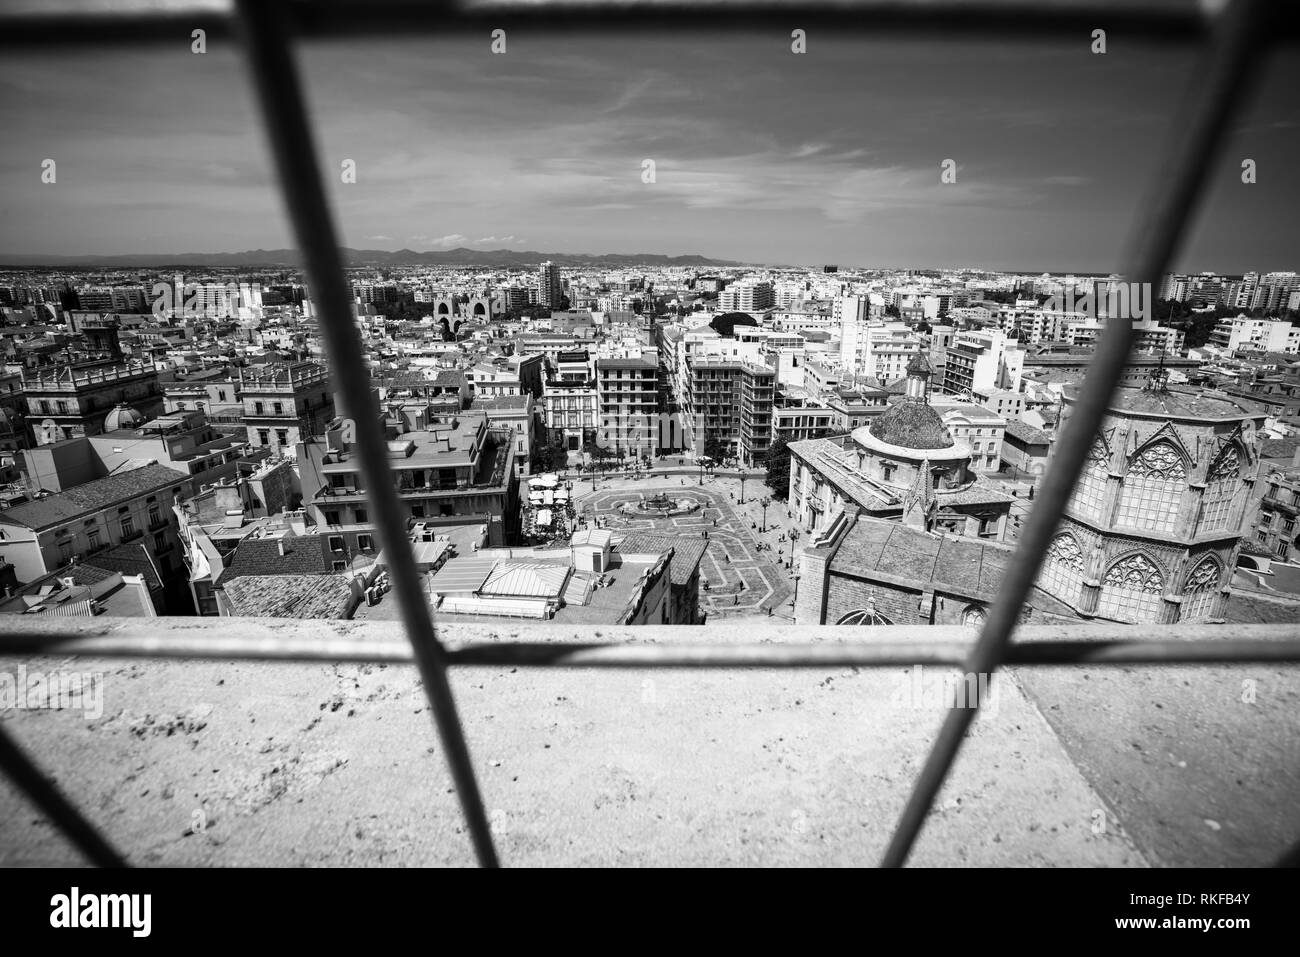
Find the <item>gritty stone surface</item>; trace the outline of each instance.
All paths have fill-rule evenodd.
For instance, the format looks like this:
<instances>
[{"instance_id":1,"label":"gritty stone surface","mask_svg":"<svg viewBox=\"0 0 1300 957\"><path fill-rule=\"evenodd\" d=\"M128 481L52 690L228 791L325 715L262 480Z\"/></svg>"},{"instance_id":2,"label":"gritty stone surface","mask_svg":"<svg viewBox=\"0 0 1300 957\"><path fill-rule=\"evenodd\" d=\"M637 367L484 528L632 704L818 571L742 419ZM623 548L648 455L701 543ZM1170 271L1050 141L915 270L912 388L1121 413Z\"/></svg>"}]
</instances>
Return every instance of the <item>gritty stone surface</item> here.
<instances>
[{"instance_id":1,"label":"gritty stone surface","mask_svg":"<svg viewBox=\"0 0 1300 957\"><path fill-rule=\"evenodd\" d=\"M1153 864L1176 866L1269 866L1300 838L1300 674L1300 668L1241 666L1087 669L1024 669L1020 679L1088 780L1108 801Z\"/></svg>"},{"instance_id":2,"label":"gritty stone surface","mask_svg":"<svg viewBox=\"0 0 1300 957\"><path fill-rule=\"evenodd\" d=\"M511 865L872 865L878 862L942 719L942 669L821 667L795 670L601 670L492 667L454 668L452 682L501 858ZM0 721L133 861L142 865L470 865L474 858L417 673L410 664L337 664L62 657L5 658L0 667L103 673L103 713L16 709L0 712ZM925 866L1116 866L1269 864L1300 829L1294 800L1300 761L1300 670L1292 666L1013 669L999 678L929 816L910 863ZM970 641L969 628L816 629L737 622L700 629L663 627L571 630L553 626L445 628L445 640L766 643L853 641ZM6 780L0 782L0 866L77 863L79 855ZM402 635L396 623L239 621L237 636L248 641L343 640L378 649ZM230 621L98 619L83 624L25 623L28 632L75 630L110 641L122 634L162 643L230 633ZM1026 641L1079 637L1080 628L1025 628ZM1266 633L1235 625L1248 639ZM1240 700L1249 679L1254 702Z\"/></svg>"},{"instance_id":3,"label":"gritty stone surface","mask_svg":"<svg viewBox=\"0 0 1300 957\"><path fill-rule=\"evenodd\" d=\"M778 671L549 671L507 668L458 669L452 679L503 862L515 865L871 865L878 861L943 715L934 697L941 671L928 669L921 683L909 668ZM70 710L9 710L2 721L134 863L145 865L469 865L473 856L415 669L408 665L347 665L62 659L56 667L104 673L105 711L96 721ZM911 859L917 865L1142 865L1146 861L1117 823L1097 834L1093 821L1106 804L1086 780L1014 677L996 688L996 709L980 717ZM78 854L7 781L0 785L0 865L74 864ZM51 659L31 659L28 667L50 669Z\"/></svg>"}]
</instances>

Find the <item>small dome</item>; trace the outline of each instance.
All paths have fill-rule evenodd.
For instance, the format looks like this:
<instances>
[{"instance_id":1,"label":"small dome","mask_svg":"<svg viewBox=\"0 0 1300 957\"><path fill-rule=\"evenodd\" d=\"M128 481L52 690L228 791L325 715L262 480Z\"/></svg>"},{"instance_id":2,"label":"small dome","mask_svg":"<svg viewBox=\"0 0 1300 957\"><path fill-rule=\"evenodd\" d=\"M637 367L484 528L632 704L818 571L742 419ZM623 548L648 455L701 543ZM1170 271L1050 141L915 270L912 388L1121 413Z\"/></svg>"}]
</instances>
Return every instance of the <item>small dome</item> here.
<instances>
[{"instance_id":1,"label":"small dome","mask_svg":"<svg viewBox=\"0 0 1300 957\"><path fill-rule=\"evenodd\" d=\"M106 431L127 430L139 428L145 422L145 418L141 413L124 403L120 403L106 417L104 427Z\"/></svg>"},{"instance_id":2,"label":"small dome","mask_svg":"<svg viewBox=\"0 0 1300 957\"><path fill-rule=\"evenodd\" d=\"M900 447L923 450L953 448L955 443L939 415L928 403L904 400L898 403L874 419L869 428L869 434L882 441Z\"/></svg>"}]
</instances>

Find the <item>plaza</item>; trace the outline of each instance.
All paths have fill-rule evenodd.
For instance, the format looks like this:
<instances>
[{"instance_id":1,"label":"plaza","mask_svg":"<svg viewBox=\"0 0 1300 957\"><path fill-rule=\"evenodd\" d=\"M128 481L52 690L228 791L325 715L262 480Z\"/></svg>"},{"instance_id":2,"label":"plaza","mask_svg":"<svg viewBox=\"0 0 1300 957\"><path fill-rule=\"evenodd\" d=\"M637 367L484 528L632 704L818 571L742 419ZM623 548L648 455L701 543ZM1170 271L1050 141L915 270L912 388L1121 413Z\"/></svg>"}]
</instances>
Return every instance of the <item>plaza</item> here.
<instances>
[{"instance_id":1,"label":"plaza","mask_svg":"<svg viewBox=\"0 0 1300 957\"><path fill-rule=\"evenodd\" d=\"M589 480L573 484L574 505L579 516L613 532L645 531L672 536L704 538L707 543L701 565L701 610L709 619L757 615L790 616L796 569L790 568L790 543L777 541L783 528L760 533L757 526L757 502L767 490L759 479L746 479L746 504L739 505L739 479L705 476L703 485L695 475L656 475L643 478L599 478L594 494ZM699 508L687 514L664 517L634 517L626 515L618 506L658 493L697 503ZM768 521L774 525L784 516L784 504L775 502L768 509Z\"/></svg>"}]
</instances>

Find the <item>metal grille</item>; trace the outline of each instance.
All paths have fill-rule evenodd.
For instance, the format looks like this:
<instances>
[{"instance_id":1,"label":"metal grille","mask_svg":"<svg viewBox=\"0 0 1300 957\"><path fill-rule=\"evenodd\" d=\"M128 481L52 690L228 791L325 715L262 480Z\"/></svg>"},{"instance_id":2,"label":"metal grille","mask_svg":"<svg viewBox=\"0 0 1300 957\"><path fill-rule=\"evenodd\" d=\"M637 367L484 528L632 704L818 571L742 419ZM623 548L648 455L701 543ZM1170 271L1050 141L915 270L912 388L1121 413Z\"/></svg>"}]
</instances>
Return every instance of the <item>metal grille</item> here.
<instances>
[{"instance_id":1,"label":"metal grille","mask_svg":"<svg viewBox=\"0 0 1300 957\"><path fill-rule=\"evenodd\" d=\"M212 36L233 36L244 50L323 332L340 403L354 419L373 420L378 416L358 332L350 317L349 293L289 39L494 29L620 30L644 25L716 27L814 25L844 30L1020 35L1106 28L1165 42L1200 40L1204 51L1158 179L1139 213L1126 259L1128 280L1157 285L1191 216L1217 149L1220 129L1246 91L1268 45L1297 38L1296 19L1285 0L1230 0L1224 4L1139 1L1116 4L1062 0L863 0L859 2L545 3L427 0L251 0L183 2L99 0L72 6L22 0L0 15L0 45L172 42L200 25ZM52 638L48 628L10 631L0 655L43 653L310 661L415 661L425 687L479 864L494 867L497 857L447 675L451 666L492 665L595 667L807 667L958 663L969 673L990 674L1001 665L1300 661L1300 640L1159 642L1126 640L1011 643L1019 612L1035 580L1133 345L1129 321L1109 320L1020 540L976 644L933 643L726 647L718 645L533 644L514 641L450 650L439 641L417 572L380 432L357 430L358 455L399 602L409 648L356 647L343 642L266 644L210 639ZM99 865L125 865L125 859L48 779L0 726L0 765L88 858ZM903 865L979 708L950 709L884 855L884 866Z\"/></svg>"}]
</instances>

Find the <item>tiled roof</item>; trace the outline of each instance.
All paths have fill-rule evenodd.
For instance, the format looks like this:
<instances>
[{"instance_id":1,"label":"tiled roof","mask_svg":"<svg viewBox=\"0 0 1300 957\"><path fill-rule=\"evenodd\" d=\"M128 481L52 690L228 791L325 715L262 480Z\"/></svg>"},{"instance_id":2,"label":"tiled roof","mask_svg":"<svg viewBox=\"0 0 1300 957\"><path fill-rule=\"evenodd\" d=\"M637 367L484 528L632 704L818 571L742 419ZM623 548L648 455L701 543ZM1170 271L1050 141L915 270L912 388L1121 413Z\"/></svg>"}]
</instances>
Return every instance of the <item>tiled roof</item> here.
<instances>
[{"instance_id":1,"label":"tiled roof","mask_svg":"<svg viewBox=\"0 0 1300 957\"><path fill-rule=\"evenodd\" d=\"M1019 420L1008 420L1005 430L1005 435L1026 444L1047 444L1050 440L1048 434Z\"/></svg>"},{"instance_id":2,"label":"tiled roof","mask_svg":"<svg viewBox=\"0 0 1300 957\"><path fill-rule=\"evenodd\" d=\"M37 531L161 489L188 481L188 476L179 471L158 465L150 465L99 479L42 498L16 505L0 514L0 521L21 525ZM162 504L169 507L172 499L168 494Z\"/></svg>"},{"instance_id":3,"label":"tiled roof","mask_svg":"<svg viewBox=\"0 0 1300 957\"><path fill-rule=\"evenodd\" d=\"M846 534L831 563L831 570L852 575L884 576L886 580L899 579L918 586L948 588L968 596L992 599L1012 554L1012 549L974 540L962 540L929 533L891 521L861 516Z\"/></svg>"},{"instance_id":4,"label":"tiled roof","mask_svg":"<svg viewBox=\"0 0 1300 957\"><path fill-rule=\"evenodd\" d=\"M1291 458L1300 445L1300 441L1293 437L1279 439L1266 439L1261 444L1261 457L1266 459L1281 458Z\"/></svg>"},{"instance_id":5,"label":"tiled roof","mask_svg":"<svg viewBox=\"0 0 1300 957\"><path fill-rule=\"evenodd\" d=\"M230 563L216 580L222 587L243 576L318 575L331 571L332 563L327 563L318 535L295 536L289 535L282 538L248 539L239 544ZM283 542L284 554L280 553L280 542Z\"/></svg>"},{"instance_id":6,"label":"tiled roof","mask_svg":"<svg viewBox=\"0 0 1300 957\"><path fill-rule=\"evenodd\" d=\"M519 395L508 395L489 397L477 396L473 402L469 411L507 410L512 411L522 411L526 410L531 399L531 393L526 393Z\"/></svg>"},{"instance_id":7,"label":"tiled roof","mask_svg":"<svg viewBox=\"0 0 1300 957\"><path fill-rule=\"evenodd\" d=\"M234 614L239 616L308 619L333 619L346 618L353 602L352 592L347 579L341 576L323 575L273 575L269 576L246 576L227 585L225 590Z\"/></svg>"},{"instance_id":8,"label":"tiled roof","mask_svg":"<svg viewBox=\"0 0 1300 957\"><path fill-rule=\"evenodd\" d=\"M672 585L686 585L702 559L707 546L704 538L667 536L635 531L621 540L615 550L624 554L663 554L670 550L674 552L670 568Z\"/></svg>"},{"instance_id":9,"label":"tiled roof","mask_svg":"<svg viewBox=\"0 0 1300 957\"><path fill-rule=\"evenodd\" d=\"M112 546L94 554L82 567L97 569L109 574L115 571L126 575L143 576L150 589L161 588L162 584L157 568L144 544L138 541Z\"/></svg>"}]
</instances>

